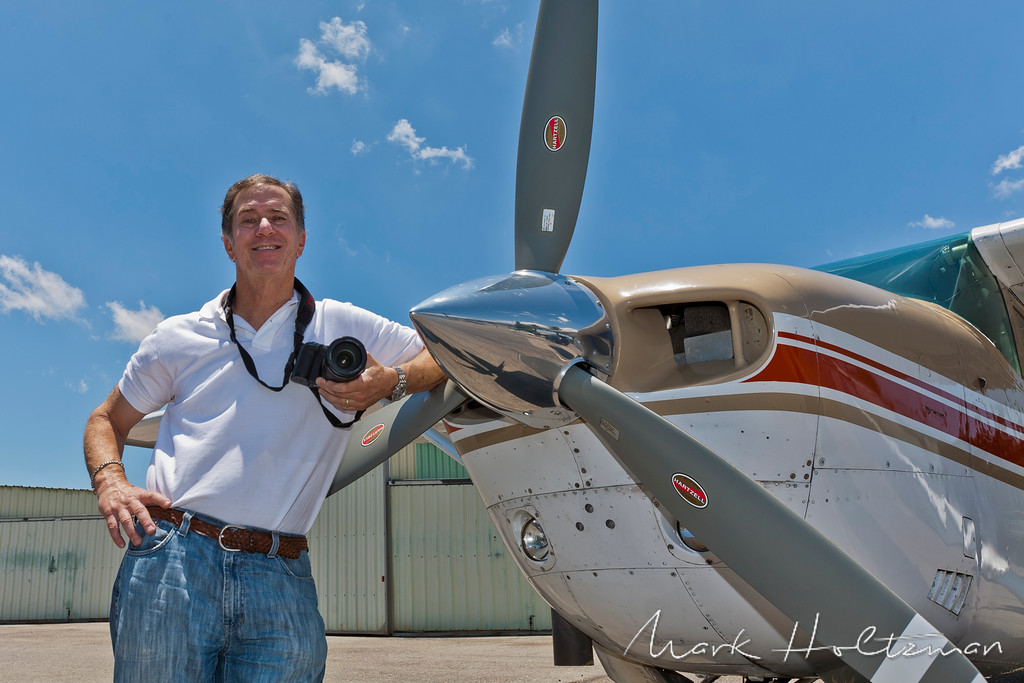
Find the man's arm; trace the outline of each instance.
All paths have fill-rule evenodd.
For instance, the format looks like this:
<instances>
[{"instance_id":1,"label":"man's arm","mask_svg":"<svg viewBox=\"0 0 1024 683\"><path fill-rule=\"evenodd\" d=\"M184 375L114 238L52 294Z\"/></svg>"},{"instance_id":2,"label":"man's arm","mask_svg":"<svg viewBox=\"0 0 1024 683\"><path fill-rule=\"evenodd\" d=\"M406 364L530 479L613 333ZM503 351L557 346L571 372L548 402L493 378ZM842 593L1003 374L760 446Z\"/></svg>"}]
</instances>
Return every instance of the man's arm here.
<instances>
[{"instance_id":1,"label":"man's arm","mask_svg":"<svg viewBox=\"0 0 1024 683\"><path fill-rule=\"evenodd\" d=\"M132 485L128 481L122 465L108 465L96 471L103 463L121 460L128 431L145 416L130 405L116 386L107 399L94 410L87 421L84 438L84 451L87 470L92 479L92 487L98 498L98 508L105 519L112 541L121 549L126 544L117 525L122 525L133 545L140 545L142 539L137 532L132 518L133 514L142 525L146 534L153 534L157 528L146 510L147 503L170 507L171 501L164 496Z\"/></svg>"},{"instance_id":2,"label":"man's arm","mask_svg":"<svg viewBox=\"0 0 1024 683\"><path fill-rule=\"evenodd\" d=\"M340 410L365 410L384 398L390 398L399 380L398 373L393 367L383 366L367 353L367 367L358 378L349 382L337 383L318 378L317 385L322 397ZM406 377L408 394L429 390L438 385L445 379L445 375L426 349L409 361L399 365Z\"/></svg>"},{"instance_id":3,"label":"man's arm","mask_svg":"<svg viewBox=\"0 0 1024 683\"><path fill-rule=\"evenodd\" d=\"M431 390L447 378L428 351L424 349L415 357L407 363L400 365L406 377L407 387L407 393L411 394ZM394 390L398 382L398 373L392 368L387 368L389 376L390 390L387 394L388 398Z\"/></svg>"}]
</instances>

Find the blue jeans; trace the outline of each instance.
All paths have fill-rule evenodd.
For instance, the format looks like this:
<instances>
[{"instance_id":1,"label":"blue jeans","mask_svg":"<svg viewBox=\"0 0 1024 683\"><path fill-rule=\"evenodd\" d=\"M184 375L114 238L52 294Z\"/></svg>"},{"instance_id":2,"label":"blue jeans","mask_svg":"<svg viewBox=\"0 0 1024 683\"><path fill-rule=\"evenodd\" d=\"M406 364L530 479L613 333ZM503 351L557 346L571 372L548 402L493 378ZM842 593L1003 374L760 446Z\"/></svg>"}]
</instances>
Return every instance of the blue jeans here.
<instances>
[{"instance_id":1,"label":"blue jeans","mask_svg":"<svg viewBox=\"0 0 1024 683\"><path fill-rule=\"evenodd\" d=\"M327 650L324 623L317 608L317 597L307 552L296 559L223 550L216 541L188 531L192 516L188 512L179 527L159 519L155 534L143 537L142 546L128 546L114 585L111 604L110 627L115 659L114 680L127 682L234 681L253 683L268 681L323 681ZM203 516L204 520L220 526L224 523Z\"/></svg>"}]
</instances>

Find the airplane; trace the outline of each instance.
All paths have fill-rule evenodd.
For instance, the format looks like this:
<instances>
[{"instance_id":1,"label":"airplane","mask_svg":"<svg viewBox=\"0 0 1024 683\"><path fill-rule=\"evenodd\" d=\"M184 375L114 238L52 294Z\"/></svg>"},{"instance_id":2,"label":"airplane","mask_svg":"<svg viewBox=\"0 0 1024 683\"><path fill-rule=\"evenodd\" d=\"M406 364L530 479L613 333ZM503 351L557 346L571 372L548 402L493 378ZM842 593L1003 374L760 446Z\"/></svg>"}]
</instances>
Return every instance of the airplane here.
<instances>
[{"instance_id":1,"label":"airplane","mask_svg":"<svg viewBox=\"0 0 1024 683\"><path fill-rule=\"evenodd\" d=\"M608 278L560 275L580 208L592 134L596 65L597 1L541 0L524 102L517 161L514 271L466 282L431 297L410 311L413 323L450 381L438 389L387 405L358 422L330 492L339 490L441 421L448 443L465 465L516 565L553 609L556 663L579 664L595 650L608 676L618 683L740 676L749 681L980 681L1024 667L1024 498L1024 388L1019 363L1024 350L1024 219L982 226L963 235L811 269L761 264L699 266Z\"/></svg>"}]
</instances>

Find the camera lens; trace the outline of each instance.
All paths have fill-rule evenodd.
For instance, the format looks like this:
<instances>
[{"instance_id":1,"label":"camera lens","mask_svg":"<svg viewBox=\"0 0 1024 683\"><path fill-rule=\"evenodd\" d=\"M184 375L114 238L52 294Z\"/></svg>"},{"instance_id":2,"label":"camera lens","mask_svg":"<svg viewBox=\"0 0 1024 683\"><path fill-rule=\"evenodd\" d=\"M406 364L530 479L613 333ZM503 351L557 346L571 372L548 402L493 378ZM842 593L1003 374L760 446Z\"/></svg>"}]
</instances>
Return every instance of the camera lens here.
<instances>
[{"instance_id":1,"label":"camera lens","mask_svg":"<svg viewBox=\"0 0 1024 683\"><path fill-rule=\"evenodd\" d=\"M330 344L325 361L324 376L331 381L342 382L350 381L360 375L365 368L366 360L366 353L362 343L352 337L341 337Z\"/></svg>"},{"instance_id":2,"label":"camera lens","mask_svg":"<svg viewBox=\"0 0 1024 683\"><path fill-rule=\"evenodd\" d=\"M356 365L357 360L351 348L344 347L340 347L334 351L332 358L333 364L346 371Z\"/></svg>"}]
</instances>

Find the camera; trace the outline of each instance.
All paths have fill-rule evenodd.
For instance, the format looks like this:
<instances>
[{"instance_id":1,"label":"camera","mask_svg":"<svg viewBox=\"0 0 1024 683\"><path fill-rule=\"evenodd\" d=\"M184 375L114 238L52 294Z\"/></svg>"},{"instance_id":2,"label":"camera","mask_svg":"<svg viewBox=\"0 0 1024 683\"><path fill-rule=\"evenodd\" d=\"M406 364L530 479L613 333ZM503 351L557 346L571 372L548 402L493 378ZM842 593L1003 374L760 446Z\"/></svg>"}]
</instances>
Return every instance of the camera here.
<instances>
[{"instance_id":1,"label":"camera","mask_svg":"<svg viewBox=\"0 0 1024 683\"><path fill-rule=\"evenodd\" d=\"M362 342L352 337L342 337L335 340L328 346L314 342L306 342L299 349L290 379L298 384L313 387L317 378L321 377L334 382L348 382L359 376L366 367L366 352Z\"/></svg>"}]
</instances>

